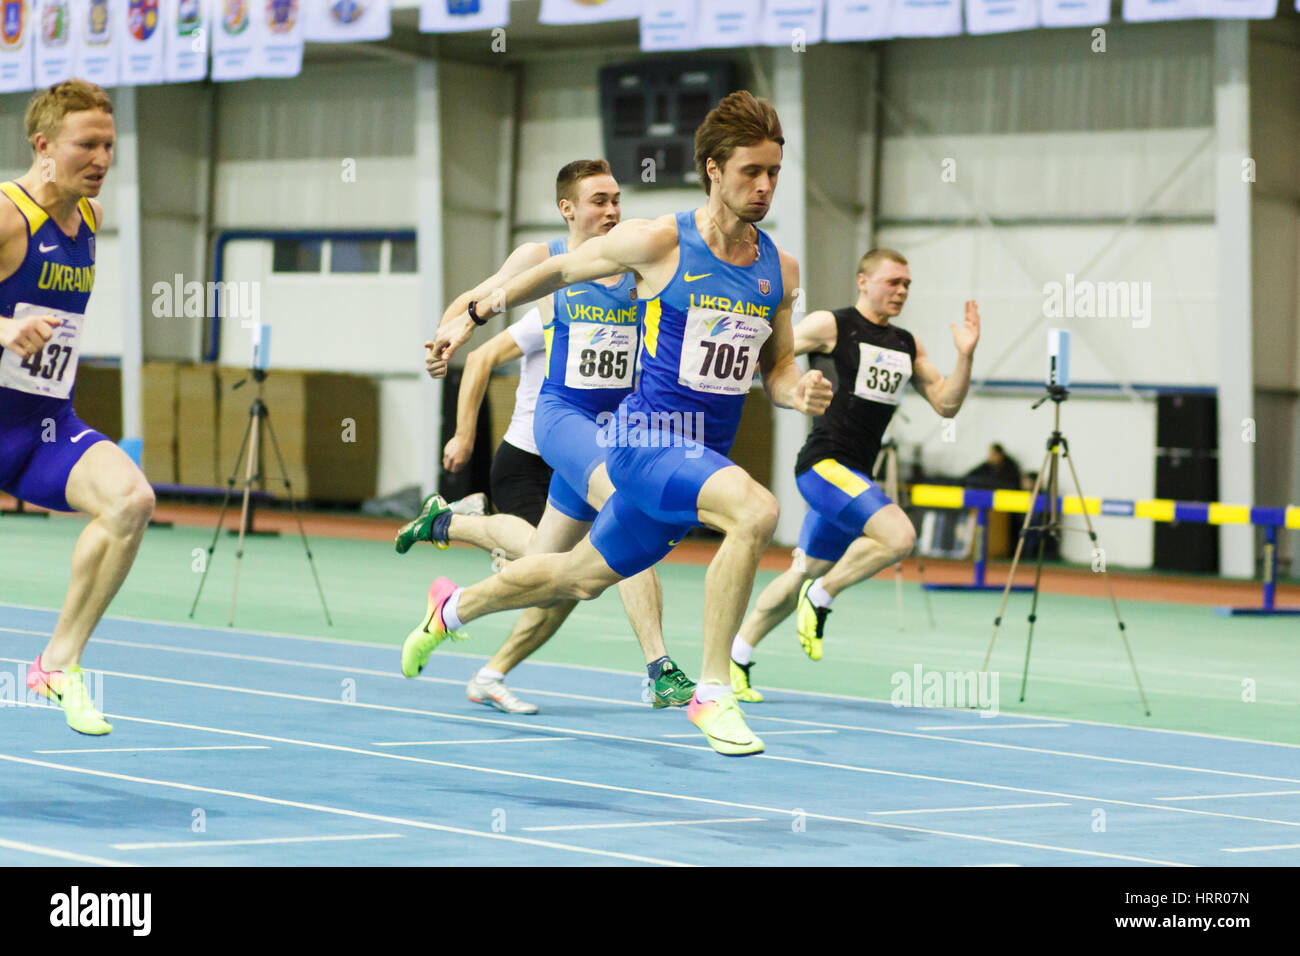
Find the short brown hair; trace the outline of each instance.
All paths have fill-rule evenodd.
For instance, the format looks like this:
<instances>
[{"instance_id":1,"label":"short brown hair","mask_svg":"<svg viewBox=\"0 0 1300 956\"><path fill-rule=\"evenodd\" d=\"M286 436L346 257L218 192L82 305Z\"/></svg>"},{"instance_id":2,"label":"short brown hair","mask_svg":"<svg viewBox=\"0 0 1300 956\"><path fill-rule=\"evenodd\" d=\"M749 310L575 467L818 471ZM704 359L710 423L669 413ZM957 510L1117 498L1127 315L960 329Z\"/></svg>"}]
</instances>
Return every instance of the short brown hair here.
<instances>
[{"instance_id":1,"label":"short brown hair","mask_svg":"<svg viewBox=\"0 0 1300 956\"><path fill-rule=\"evenodd\" d=\"M724 97L707 115L695 134L694 153L696 168L706 192L710 193L711 183L706 171L707 160L712 158L721 168L738 147L754 146L766 141L773 141L782 146L784 142L781 124L775 109L767 100L754 97L749 91L741 90Z\"/></svg>"},{"instance_id":2,"label":"short brown hair","mask_svg":"<svg viewBox=\"0 0 1300 956\"><path fill-rule=\"evenodd\" d=\"M51 139L56 136L66 115L73 112L96 110L112 115L113 111L112 103L104 89L87 81L73 78L40 91L30 99L25 116L26 134L35 150L35 136L40 133Z\"/></svg>"},{"instance_id":3,"label":"short brown hair","mask_svg":"<svg viewBox=\"0 0 1300 956\"><path fill-rule=\"evenodd\" d=\"M576 201L576 187L583 179L598 175L612 175L608 162L602 158L593 160L576 160L565 165L558 174L556 184L556 203L566 199L572 202Z\"/></svg>"},{"instance_id":4,"label":"short brown hair","mask_svg":"<svg viewBox=\"0 0 1300 956\"><path fill-rule=\"evenodd\" d=\"M908 261L901 253L889 248L879 247L870 250L862 256L857 270L858 274L871 274L882 261L892 261L904 266L908 265Z\"/></svg>"}]
</instances>

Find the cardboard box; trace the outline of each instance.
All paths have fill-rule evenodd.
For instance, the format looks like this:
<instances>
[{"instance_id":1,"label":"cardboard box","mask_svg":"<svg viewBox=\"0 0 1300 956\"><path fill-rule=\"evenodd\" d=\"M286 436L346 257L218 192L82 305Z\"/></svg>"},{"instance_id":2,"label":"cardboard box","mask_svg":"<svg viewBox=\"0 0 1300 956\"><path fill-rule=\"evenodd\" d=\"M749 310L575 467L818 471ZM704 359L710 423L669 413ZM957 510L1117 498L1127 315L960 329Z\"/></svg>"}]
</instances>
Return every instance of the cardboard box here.
<instances>
[{"instance_id":1,"label":"cardboard box","mask_svg":"<svg viewBox=\"0 0 1300 956\"><path fill-rule=\"evenodd\" d=\"M142 415L143 439L142 468L149 481L154 484L173 484L178 481L177 458L177 444L178 366L174 363L152 363L144 363L142 371Z\"/></svg>"},{"instance_id":2,"label":"cardboard box","mask_svg":"<svg viewBox=\"0 0 1300 956\"><path fill-rule=\"evenodd\" d=\"M224 478L218 478L217 457L217 380L214 368L209 365L184 365L177 368L177 477L180 484L203 487L224 487Z\"/></svg>"}]
</instances>

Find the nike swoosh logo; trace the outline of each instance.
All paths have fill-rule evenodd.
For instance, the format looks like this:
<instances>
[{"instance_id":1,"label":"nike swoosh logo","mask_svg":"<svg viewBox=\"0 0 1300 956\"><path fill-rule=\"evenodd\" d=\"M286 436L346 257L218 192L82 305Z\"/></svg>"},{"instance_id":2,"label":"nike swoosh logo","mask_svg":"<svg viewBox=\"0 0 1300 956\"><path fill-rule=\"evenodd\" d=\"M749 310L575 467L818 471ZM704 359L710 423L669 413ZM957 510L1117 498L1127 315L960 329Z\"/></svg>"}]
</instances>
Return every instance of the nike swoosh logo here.
<instances>
[{"instance_id":1,"label":"nike swoosh logo","mask_svg":"<svg viewBox=\"0 0 1300 956\"><path fill-rule=\"evenodd\" d=\"M566 295L569 297L573 297L579 295L586 294L588 290L581 290L577 291L566 291Z\"/></svg>"},{"instance_id":2,"label":"nike swoosh logo","mask_svg":"<svg viewBox=\"0 0 1300 956\"><path fill-rule=\"evenodd\" d=\"M680 539L676 541L669 541L668 544L669 547L673 547L680 543Z\"/></svg>"},{"instance_id":3,"label":"nike swoosh logo","mask_svg":"<svg viewBox=\"0 0 1300 956\"><path fill-rule=\"evenodd\" d=\"M43 243L39 245L39 251L42 253L46 253L51 252L57 249L57 244L51 245L47 247Z\"/></svg>"},{"instance_id":4,"label":"nike swoosh logo","mask_svg":"<svg viewBox=\"0 0 1300 956\"><path fill-rule=\"evenodd\" d=\"M692 276L687 271L683 277L685 282L691 282L711 276L712 274L710 273Z\"/></svg>"},{"instance_id":5,"label":"nike swoosh logo","mask_svg":"<svg viewBox=\"0 0 1300 956\"><path fill-rule=\"evenodd\" d=\"M70 440L72 443L76 443L83 437L87 434L91 433L94 429L86 429L80 433L76 436L71 438Z\"/></svg>"}]
</instances>

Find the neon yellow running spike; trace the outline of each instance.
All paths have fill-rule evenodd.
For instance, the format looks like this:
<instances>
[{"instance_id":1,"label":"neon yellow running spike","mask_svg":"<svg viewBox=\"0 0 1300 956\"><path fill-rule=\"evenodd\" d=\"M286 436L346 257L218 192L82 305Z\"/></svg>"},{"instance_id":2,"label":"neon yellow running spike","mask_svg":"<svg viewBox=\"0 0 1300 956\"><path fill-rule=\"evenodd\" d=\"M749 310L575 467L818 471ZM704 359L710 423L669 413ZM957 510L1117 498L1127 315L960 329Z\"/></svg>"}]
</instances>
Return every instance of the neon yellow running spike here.
<instances>
[{"instance_id":1,"label":"neon yellow running spike","mask_svg":"<svg viewBox=\"0 0 1300 956\"><path fill-rule=\"evenodd\" d=\"M66 671L46 672L41 666L39 656L29 668L26 682L29 688L62 706L68 726L78 733L97 736L109 734L113 728L94 706L85 687L80 666L76 666Z\"/></svg>"},{"instance_id":2,"label":"neon yellow running spike","mask_svg":"<svg viewBox=\"0 0 1300 956\"><path fill-rule=\"evenodd\" d=\"M704 702L698 700L698 689L687 709L688 716L693 723L703 731L710 746L718 753L730 756L739 756L760 753L764 750L763 741L751 732L743 720L743 714L734 694L727 694L715 700Z\"/></svg>"},{"instance_id":3,"label":"neon yellow running spike","mask_svg":"<svg viewBox=\"0 0 1300 956\"><path fill-rule=\"evenodd\" d=\"M753 664L741 666L734 659L730 661L730 670L731 682L735 695L739 701L753 703L761 702L765 699L762 694L752 687L749 677L749 671Z\"/></svg>"},{"instance_id":4,"label":"neon yellow running spike","mask_svg":"<svg viewBox=\"0 0 1300 956\"><path fill-rule=\"evenodd\" d=\"M441 611L446 601L456 589L456 585L448 578L442 577L434 581L429 590L426 614L420 625L409 634L403 643L401 651L401 671L405 677L414 678L421 673L433 651L447 638L457 641L466 640L468 636L460 632L447 630L443 621Z\"/></svg>"},{"instance_id":5,"label":"neon yellow running spike","mask_svg":"<svg viewBox=\"0 0 1300 956\"><path fill-rule=\"evenodd\" d=\"M816 661L822 659L822 641L826 617L831 613L830 608L821 608L814 605L808 596L813 580L805 580L799 591L796 615L796 626L798 639L804 651L811 660Z\"/></svg>"}]
</instances>

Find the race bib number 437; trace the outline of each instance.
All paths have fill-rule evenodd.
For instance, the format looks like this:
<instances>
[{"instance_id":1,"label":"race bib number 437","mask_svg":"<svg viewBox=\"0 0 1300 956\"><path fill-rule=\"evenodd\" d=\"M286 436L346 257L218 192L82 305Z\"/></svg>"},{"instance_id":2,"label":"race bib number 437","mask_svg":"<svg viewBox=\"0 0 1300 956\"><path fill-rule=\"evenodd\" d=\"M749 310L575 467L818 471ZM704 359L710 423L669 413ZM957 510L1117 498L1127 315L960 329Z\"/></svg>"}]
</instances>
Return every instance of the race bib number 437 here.
<instances>
[{"instance_id":1,"label":"race bib number 437","mask_svg":"<svg viewBox=\"0 0 1300 956\"><path fill-rule=\"evenodd\" d=\"M15 351L7 349L0 355L0 386L38 395L62 399L68 398L75 381L84 316L47 307L21 303L15 307L13 319L22 319L34 315L52 315L62 321L42 350L29 358L23 358Z\"/></svg>"},{"instance_id":2,"label":"race bib number 437","mask_svg":"<svg viewBox=\"0 0 1300 956\"><path fill-rule=\"evenodd\" d=\"M771 332L771 326L763 319L714 309L692 308L688 310L683 336L679 371L679 383L699 392L724 395L743 395L750 389L761 349Z\"/></svg>"},{"instance_id":3,"label":"race bib number 437","mask_svg":"<svg viewBox=\"0 0 1300 956\"><path fill-rule=\"evenodd\" d=\"M861 343L858 372L854 390L855 395L866 400L892 405L899 405L903 388L911 378L912 372L911 357L905 352Z\"/></svg>"}]
</instances>

